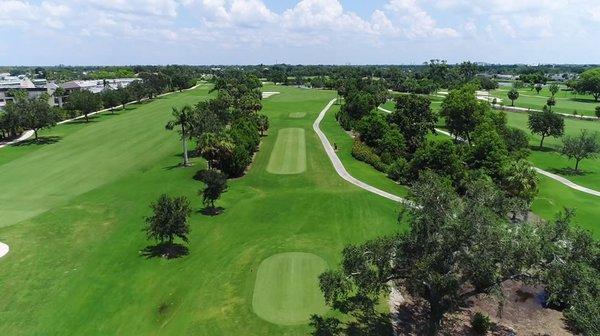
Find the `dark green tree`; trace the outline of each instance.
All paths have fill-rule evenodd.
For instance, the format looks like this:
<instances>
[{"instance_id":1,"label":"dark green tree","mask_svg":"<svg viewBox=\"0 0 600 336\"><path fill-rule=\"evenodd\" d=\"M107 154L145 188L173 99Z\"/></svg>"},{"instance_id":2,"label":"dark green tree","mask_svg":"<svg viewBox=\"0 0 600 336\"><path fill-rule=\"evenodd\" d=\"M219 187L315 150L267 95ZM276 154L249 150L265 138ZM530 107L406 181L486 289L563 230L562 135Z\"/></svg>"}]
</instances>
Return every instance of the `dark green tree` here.
<instances>
[{"instance_id":1,"label":"dark green tree","mask_svg":"<svg viewBox=\"0 0 600 336\"><path fill-rule=\"evenodd\" d=\"M595 68L586 71L582 73L577 81L575 82L574 87L576 91L585 94L589 94L593 96L596 101L600 101L600 68Z\"/></svg>"},{"instance_id":2,"label":"dark green tree","mask_svg":"<svg viewBox=\"0 0 600 336\"><path fill-rule=\"evenodd\" d=\"M540 149L542 149L544 140L547 136L557 137L561 137L564 133L564 118L561 116L548 110L539 112L537 111L532 111L529 115L528 122L528 126L532 133L537 134L541 136Z\"/></svg>"},{"instance_id":3,"label":"dark green tree","mask_svg":"<svg viewBox=\"0 0 600 336\"><path fill-rule=\"evenodd\" d=\"M575 171L579 171L579 164L584 159L593 158L597 157L600 152L600 144L597 133L588 133L587 129L582 129L578 136L574 136L568 135L564 136L562 146L560 150L561 154L562 154L570 159L575 159Z\"/></svg>"},{"instance_id":4,"label":"dark green tree","mask_svg":"<svg viewBox=\"0 0 600 336\"><path fill-rule=\"evenodd\" d=\"M509 91L508 91L507 95L508 97L511 101L511 106L514 106L514 101L518 99L520 94L519 93L516 89L515 90L514 88Z\"/></svg>"},{"instance_id":5,"label":"dark green tree","mask_svg":"<svg viewBox=\"0 0 600 336\"><path fill-rule=\"evenodd\" d=\"M198 193L202 196L204 205L211 214L216 214L217 210L215 207L215 201L219 199L222 193L226 191L228 187L227 184L227 176L219 171L209 169L204 171L200 175L200 180L205 183L205 188Z\"/></svg>"},{"instance_id":6,"label":"dark green tree","mask_svg":"<svg viewBox=\"0 0 600 336\"><path fill-rule=\"evenodd\" d=\"M174 239L178 237L185 242L188 242L188 235L190 230L188 220L192 211L187 197L176 197L172 198L165 194L159 197L157 201L149 206L153 209L153 214L146 218L146 226L145 231L148 239L153 239L162 244L166 243L169 248L173 246Z\"/></svg>"},{"instance_id":7,"label":"dark green tree","mask_svg":"<svg viewBox=\"0 0 600 336\"><path fill-rule=\"evenodd\" d=\"M70 94L68 99L68 108L74 110L78 111L85 116L86 122L89 122L89 114L96 111L100 110L102 107L102 100L100 95L91 92L86 90L76 91Z\"/></svg>"},{"instance_id":8,"label":"dark green tree","mask_svg":"<svg viewBox=\"0 0 600 336\"><path fill-rule=\"evenodd\" d=\"M437 114L431 110L431 102L429 98L422 96L412 94L410 95L399 95L396 99L396 109L388 118L389 122L397 125L407 144L408 150L412 153L423 143L427 134L431 132L435 133L435 128L438 118Z\"/></svg>"}]
</instances>

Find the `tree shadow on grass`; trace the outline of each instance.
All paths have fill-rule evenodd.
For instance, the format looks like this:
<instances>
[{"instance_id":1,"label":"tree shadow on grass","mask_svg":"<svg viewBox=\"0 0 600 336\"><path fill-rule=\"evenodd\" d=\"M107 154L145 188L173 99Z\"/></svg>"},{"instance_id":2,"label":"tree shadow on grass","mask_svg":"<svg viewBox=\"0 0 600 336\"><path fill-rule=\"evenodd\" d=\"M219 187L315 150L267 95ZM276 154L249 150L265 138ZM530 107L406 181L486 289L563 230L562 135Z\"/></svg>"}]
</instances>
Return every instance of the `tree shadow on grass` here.
<instances>
[{"instance_id":1,"label":"tree shadow on grass","mask_svg":"<svg viewBox=\"0 0 600 336\"><path fill-rule=\"evenodd\" d=\"M58 142L63 138L60 136L45 136L43 137L39 137L36 139L30 139L14 144L14 146L18 146L39 145L44 145L53 144Z\"/></svg>"},{"instance_id":2,"label":"tree shadow on grass","mask_svg":"<svg viewBox=\"0 0 600 336\"><path fill-rule=\"evenodd\" d=\"M89 124L98 122L98 117L94 116L90 116L88 121L86 121L85 117L75 120L71 121L65 124L77 125L78 124Z\"/></svg>"},{"instance_id":3,"label":"tree shadow on grass","mask_svg":"<svg viewBox=\"0 0 600 336\"><path fill-rule=\"evenodd\" d=\"M539 145L530 145L529 147L531 151L538 152L557 152L556 148L550 147L543 146L541 149Z\"/></svg>"},{"instance_id":4,"label":"tree shadow on grass","mask_svg":"<svg viewBox=\"0 0 600 336\"><path fill-rule=\"evenodd\" d=\"M576 171L575 169L571 168L554 168L549 170L552 171L550 172L557 174L569 176L584 176L592 172L581 170Z\"/></svg>"},{"instance_id":5,"label":"tree shadow on grass","mask_svg":"<svg viewBox=\"0 0 600 336\"><path fill-rule=\"evenodd\" d=\"M577 102L584 103L598 103L598 101L595 101L594 98L571 98L570 100Z\"/></svg>"},{"instance_id":6,"label":"tree shadow on grass","mask_svg":"<svg viewBox=\"0 0 600 336\"><path fill-rule=\"evenodd\" d=\"M216 216L223 213L225 210L225 208L221 207L206 207L204 208L199 210L198 212L206 216L212 216L210 217Z\"/></svg>"},{"instance_id":7,"label":"tree shadow on grass","mask_svg":"<svg viewBox=\"0 0 600 336\"><path fill-rule=\"evenodd\" d=\"M188 255L189 251L188 247L178 243L171 243L165 242L155 245L149 246L140 251L140 255L146 258L146 259L157 258L173 259Z\"/></svg>"}]
</instances>

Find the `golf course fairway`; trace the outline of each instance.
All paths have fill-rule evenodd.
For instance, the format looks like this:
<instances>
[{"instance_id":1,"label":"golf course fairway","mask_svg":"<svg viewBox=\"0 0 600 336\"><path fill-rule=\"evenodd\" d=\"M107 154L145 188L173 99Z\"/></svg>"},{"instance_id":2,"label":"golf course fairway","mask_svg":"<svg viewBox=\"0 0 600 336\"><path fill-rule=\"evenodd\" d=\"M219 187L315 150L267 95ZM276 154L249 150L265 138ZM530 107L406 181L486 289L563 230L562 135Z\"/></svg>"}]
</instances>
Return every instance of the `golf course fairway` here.
<instances>
[{"instance_id":1,"label":"golf course fairway","mask_svg":"<svg viewBox=\"0 0 600 336\"><path fill-rule=\"evenodd\" d=\"M291 288L299 288L313 296L314 313L331 314L317 303L314 285L315 276L323 267L332 268L338 265L341 251L348 243L358 243L403 229L397 222L400 205L347 183L337 175L317 136L312 130L312 124L323 107L337 95L334 91L300 89L283 86L265 86L262 90L282 92L263 101L263 113L269 117L270 127L245 177L229 181L229 189L217 202L225 212L212 218L198 213L203 207L198 192L204 185L192 179L196 172L206 167L204 160L192 158L193 167L181 168L181 143L177 132L165 130L165 125L171 118L171 107L192 104L209 97L209 86L204 87L135 105L126 110L100 115L87 124L83 122L63 125L41 132L41 136L57 141L45 144L28 144L0 149L0 184L2 191L0 221L0 240L10 246L10 252L0 260L0 335L224 335L306 335L312 330L306 322L308 310L300 311L292 306L271 322L255 313L255 291L260 264L270 257L291 252L301 252L317 256L325 262L310 262L298 276L298 283L280 286L282 295ZM176 259L146 258L139 252L150 244L143 231L145 217L151 214L150 204L164 193L173 196L187 196L195 210L190 219L189 255ZM296 142L291 164L281 157L277 159L279 169L301 170L297 160L304 139L305 169L303 173L272 174L267 170L273 155L284 154L285 143L277 145L280 134ZM304 118L290 118L290 113L307 113Z\"/></svg>"}]
</instances>

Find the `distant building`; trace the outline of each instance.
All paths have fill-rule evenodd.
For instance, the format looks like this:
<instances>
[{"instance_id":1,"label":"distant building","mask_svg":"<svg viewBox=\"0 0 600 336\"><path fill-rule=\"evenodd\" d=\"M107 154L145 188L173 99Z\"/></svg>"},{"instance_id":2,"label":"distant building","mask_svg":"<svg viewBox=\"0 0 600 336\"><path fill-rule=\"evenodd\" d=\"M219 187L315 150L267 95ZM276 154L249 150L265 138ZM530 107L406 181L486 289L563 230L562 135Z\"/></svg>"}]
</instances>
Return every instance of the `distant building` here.
<instances>
[{"instance_id":1,"label":"distant building","mask_svg":"<svg viewBox=\"0 0 600 336\"><path fill-rule=\"evenodd\" d=\"M12 90L22 90L27 92L30 98L37 98L46 93L51 96L58 86L53 83L49 83L44 79L36 79L32 80L23 75L16 76L12 76L8 73L0 73L0 109L4 107L9 102L15 98L9 96L9 92ZM53 98L49 98L49 104L54 105L55 103Z\"/></svg>"},{"instance_id":2,"label":"distant building","mask_svg":"<svg viewBox=\"0 0 600 336\"><path fill-rule=\"evenodd\" d=\"M120 87L126 87L133 82L141 79L137 78L123 78L119 79L92 80L77 80L66 82L59 85L65 90L67 94L74 91L78 91L85 90L89 91L93 93L98 93L103 91L107 89L112 90L118 89Z\"/></svg>"}]
</instances>

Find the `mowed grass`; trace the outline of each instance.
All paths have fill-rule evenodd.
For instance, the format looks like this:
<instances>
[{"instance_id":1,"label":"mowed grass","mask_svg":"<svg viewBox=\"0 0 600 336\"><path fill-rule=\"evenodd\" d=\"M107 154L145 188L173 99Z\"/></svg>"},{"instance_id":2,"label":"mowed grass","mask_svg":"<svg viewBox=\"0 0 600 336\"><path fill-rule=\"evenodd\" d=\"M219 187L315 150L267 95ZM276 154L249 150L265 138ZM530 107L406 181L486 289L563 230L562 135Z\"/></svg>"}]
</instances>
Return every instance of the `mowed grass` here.
<instances>
[{"instance_id":1,"label":"mowed grass","mask_svg":"<svg viewBox=\"0 0 600 336\"><path fill-rule=\"evenodd\" d=\"M298 174L304 172L306 169L306 154L305 131L303 128L285 128L278 131L276 143L271 153L267 171L273 174Z\"/></svg>"},{"instance_id":2,"label":"mowed grass","mask_svg":"<svg viewBox=\"0 0 600 336\"><path fill-rule=\"evenodd\" d=\"M150 104L135 105L127 111L118 111L118 115L104 114L94 118L83 128L82 121L61 125L50 131L42 132L42 136L47 139L54 139L55 143L35 146L32 152L17 159L3 162L0 166L0 177L2 188L0 195L0 227L11 225L34 216L62 204L77 196L118 179L132 170L142 171L151 167L151 162L157 157L172 154L174 141L165 134L164 128L171 105L180 105L197 102L206 95L207 89L201 89L193 92L178 94L173 98L169 97L161 98ZM27 150L22 146L5 148L0 153L0 157L17 155Z\"/></svg>"},{"instance_id":3,"label":"mowed grass","mask_svg":"<svg viewBox=\"0 0 600 336\"><path fill-rule=\"evenodd\" d=\"M570 160L566 157L560 154L560 149L562 142L562 138L547 137L544 141L544 147L541 151L539 148L541 137L531 133L528 127L528 114L524 113L506 112L507 120L509 125L523 130L529 134L531 150L530 160L538 167L543 169L563 176L576 183L593 189L600 190L600 158L585 159L580 164L581 173L574 173L575 160ZM590 132L598 132L600 137L600 122L596 121L591 121L570 119L565 118L565 135L578 136L582 129L586 129Z\"/></svg>"},{"instance_id":4,"label":"mowed grass","mask_svg":"<svg viewBox=\"0 0 600 336\"><path fill-rule=\"evenodd\" d=\"M595 109L600 103L595 101L591 95L586 95L574 94L569 91L560 90L555 96L556 104L551 110L561 113L572 114L575 112L580 115L595 116ZM538 94L533 90L527 88L518 90L520 94L519 98L515 102L515 106L520 107L541 110L546 103L551 94L546 87ZM490 92L492 96L502 99L503 105L510 106L511 102L506 95L511 88L502 88Z\"/></svg>"},{"instance_id":5,"label":"mowed grass","mask_svg":"<svg viewBox=\"0 0 600 336\"><path fill-rule=\"evenodd\" d=\"M270 322L285 325L290 325L307 323L311 315L317 313L324 313L327 309L318 282L318 276L327 269L327 263L320 257L311 253L289 252L274 255L266 259L261 263L257 272L255 287L253 297L253 308L257 315Z\"/></svg>"},{"instance_id":6,"label":"mowed grass","mask_svg":"<svg viewBox=\"0 0 600 336\"><path fill-rule=\"evenodd\" d=\"M288 252L312 253L323 259L331 268L338 264L341 249L348 243L356 243L401 229L397 222L399 205L353 186L338 177L312 129L312 123L323 107L335 96L335 92L307 90L277 86L281 94L265 100L263 112L270 117L271 127L246 177L231 181L229 189L217 203L226 209L220 216L206 217L196 212L191 216L190 255L175 260L147 259L138 252L149 245L143 233L144 217L150 214L149 204L162 193L188 197L197 212L203 207L197 193L203 184L193 181L194 173L206 165L196 158L192 168L179 168L181 148L177 133L164 130L164 123L170 119L171 106L207 98L207 89L172 95L115 116L107 115L88 125L76 124L54 128L48 133L63 135L59 142L50 145L8 148L19 152L3 162L0 186L11 185L10 193L3 189L3 198L23 197L19 183L36 194L28 179L36 179L41 191L60 198L23 220L11 219L11 225L0 228L0 240L11 245L11 252L0 260L0 335L305 335L311 331L307 324L284 326L271 323L257 316L252 306L257 271L261 262L272 255ZM306 138L306 173L294 175L272 175L266 170L279 130L284 128L304 128ZM44 180L35 176L51 168L67 175L75 173L74 183L85 183L87 187L81 190L62 182L62 174L50 175ZM57 163L52 156L84 142L88 144ZM27 169L32 173L17 181L6 165ZM114 148L97 150L95 158L85 154L108 141ZM308 113L304 119L289 119L289 113ZM106 179L91 185L84 178L97 179L96 174ZM97 164L93 168L77 155L84 155ZM129 145L123 146L110 138L117 138ZM275 87L266 87L264 91L275 91ZM46 202L40 196L35 202ZM109 177L105 169L112 169Z\"/></svg>"}]
</instances>

